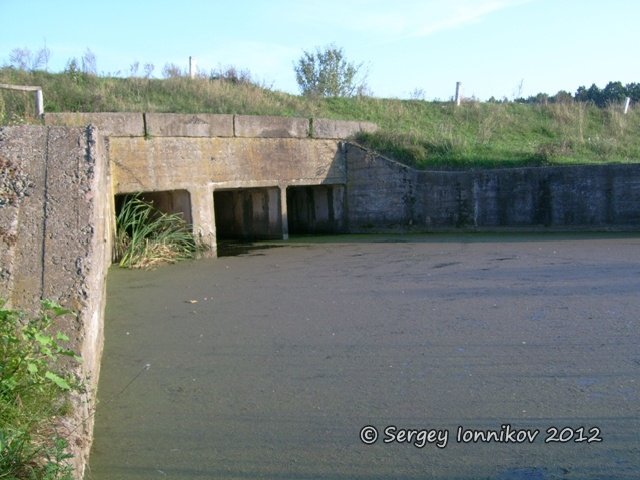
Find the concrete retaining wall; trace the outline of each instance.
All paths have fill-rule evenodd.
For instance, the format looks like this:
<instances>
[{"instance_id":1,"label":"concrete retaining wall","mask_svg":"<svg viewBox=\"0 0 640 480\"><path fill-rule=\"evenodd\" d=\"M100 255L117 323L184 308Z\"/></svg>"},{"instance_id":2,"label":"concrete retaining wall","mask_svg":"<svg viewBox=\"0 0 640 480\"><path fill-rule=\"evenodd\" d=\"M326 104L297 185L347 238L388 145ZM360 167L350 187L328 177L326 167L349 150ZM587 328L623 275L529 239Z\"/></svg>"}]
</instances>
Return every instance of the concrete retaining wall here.
<instances>
[{"instance_id":1,"label":"concrete retaining wall","mask_svg":"<svg viewBox=\"0 0 640 480\"><path fill-rule=\"evenodd\" d=\"M347 222L349 231L355 232L384 230L407 226L411 226L418 217L415 211L417 182L416 171L404 165L389 160L352 144L346 144L345 151L347 178L346 184L347 198Z\"/></svg>"},{"instance_id":2,"label":"concrete retaining wall","mask_svg":"<svg viewBox=\"0 0 640 480\"><path fill-rule=\"evenodd\" d=\"M105 299L104 279L111 259L111 233L110 182L102 140L94 128L73 128L24 126L0 129L0 162L2 172L0 194L0 297L7 299L11 307L31 312L37 311L41 299L53 299L77 313L77 318L66 318L57 326L72 338L74 350L80 353L83 359L79 374L86 381L87 395L75 399L75 410L70 418L63 420L60 427L66 430L77 472L81 477L89 452L93 421L92 415L102 348L102 317Z\"/></svg>"},{"instance_id":3,"label":"concrete retaining wall","mask_svg":"<svg viewBox=\"0 0 640 480\"><path fill-rule=\"evenodd\" d=\"M619 165L544 167L458 171L417 171L349 143L346 147L347 195L349 230L355 232L388 229L407 229L424 231L457 229L486 230L505 228L582 229L640 229L640 165Z\"/></svg>"}]
</instances>

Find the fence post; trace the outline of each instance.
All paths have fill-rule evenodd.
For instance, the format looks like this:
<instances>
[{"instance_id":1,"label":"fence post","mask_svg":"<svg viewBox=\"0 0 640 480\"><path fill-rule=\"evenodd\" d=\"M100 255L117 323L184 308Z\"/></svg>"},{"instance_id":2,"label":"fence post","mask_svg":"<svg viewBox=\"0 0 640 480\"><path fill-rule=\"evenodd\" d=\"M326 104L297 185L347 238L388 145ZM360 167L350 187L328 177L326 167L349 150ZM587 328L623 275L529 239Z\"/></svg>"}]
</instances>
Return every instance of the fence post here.
<instances>
[{"instance_id":1,"label":"fence post","mask_svg":"<svg viewBox=\"0 0 640 480\"><path fill-rule=\"evenodd\" d=\"M44 114L43 92L41 88L38 88L35 92L35 105L36 117L41 118Z\"/></svg>"},{"instance_id":2,"label":"fence post","mask_svg":"<svg viewBox=\"0 0 640 480\"><path fill-rule=\"evenodd\" d=\"M455 102L456 106L460 106L461 102L462 94L462 82L456 82L455 98Z\"/></svg>"},{"instance_id":3,"label":"fence post","mask_svg":"<svg viewBox=\"0 0 640 480\"><path fill-rule=\"evenodd\" d=\"M196 70L196 64L195 59L191 56L189 56L189 76L191 79L195 78Z\"/></svg>"}]
</instances>

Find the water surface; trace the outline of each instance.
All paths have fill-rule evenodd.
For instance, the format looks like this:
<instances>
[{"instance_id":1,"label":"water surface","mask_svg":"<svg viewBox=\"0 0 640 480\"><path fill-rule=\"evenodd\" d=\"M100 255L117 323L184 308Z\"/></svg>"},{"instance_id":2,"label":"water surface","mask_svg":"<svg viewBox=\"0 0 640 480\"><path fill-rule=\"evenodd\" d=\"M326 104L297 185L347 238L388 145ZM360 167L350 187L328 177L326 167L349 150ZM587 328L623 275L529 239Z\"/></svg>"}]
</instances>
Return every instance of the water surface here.
<instances>
[{"instance_id":1,"label":"water surface","mask_svg":"<svg viewBox=\"0 0 640 480\"><path fill-rule=\"evenodd\" d=\"M145 272L112 269L109 275L105 341L94 442L87 479L324 479L328 480L453 478L468 479L634 479L640 469L640 236L634 235L504 235L352 236L299 239L222 258L189 262ZM457 429L501 432L504 428L538 434L532 442L499 441L466 443L456 441ZM416 441L384 443L386 427L449 434L446 445ZM588 440L544 443L552 426L569 433L582 427ZM359 436L364 426L374 426L380 435L374 445L365 445Z\"/></svg>"}]
</instances>

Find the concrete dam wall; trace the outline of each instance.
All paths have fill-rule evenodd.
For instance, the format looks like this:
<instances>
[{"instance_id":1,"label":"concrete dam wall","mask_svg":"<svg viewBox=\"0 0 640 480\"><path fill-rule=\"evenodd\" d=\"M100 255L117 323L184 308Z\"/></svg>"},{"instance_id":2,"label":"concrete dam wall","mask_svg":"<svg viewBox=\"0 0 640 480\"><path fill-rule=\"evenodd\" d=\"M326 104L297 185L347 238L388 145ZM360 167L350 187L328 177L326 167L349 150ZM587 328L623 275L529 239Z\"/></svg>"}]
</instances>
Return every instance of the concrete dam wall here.
<instances>
[{"instance_id":1,"label":"concrete dam wall","mask_svg":"<svg viewBox=\"0 0 640 480\"><path fill-rule=\"evenodd\" d=\"M289 234L350 232L524 229L574 229L627 230L640 228L640 165L626 165L504 169L454 172L418 171L361 148L345 139L359 131L376 129L373 124L312 119L218 115L128 114L72 114L46 114L44 127L31 126L0 128L0 297L7 298L13 307L31 310L43 298L51 298L78 312L78 318L62 326L84 358L81 375L88 380L88 397L78 400L72 424L76 470L81 478L90 445L94 396L102 347L102 318L104 306L104 281L111 258L115 212L125 195L139 192L164 212L181 212L199 237L215 251L218 242L226 239L287 238Z\"/></svg>"},{"instance_id":2,"label":"concrete dam wall","mask_svg":"<svg viewBox=\"0 0 640 480\"><path fill-rule=\"evenodd\" d=\"M362 130L371 131L377 127L370 123L298 118L224 115L126 114L46 114L46 124L75 125L95 124L107 138L108 155L111 167L113 193L117 196L140 192L162 210L174 213L179 211L193 226L194 232L215 252L217 241L229 238L251 239L287 238L290 227L293 233L346 232L345 202L346 162L342 140Z\"/></svg>"}]
</instances>

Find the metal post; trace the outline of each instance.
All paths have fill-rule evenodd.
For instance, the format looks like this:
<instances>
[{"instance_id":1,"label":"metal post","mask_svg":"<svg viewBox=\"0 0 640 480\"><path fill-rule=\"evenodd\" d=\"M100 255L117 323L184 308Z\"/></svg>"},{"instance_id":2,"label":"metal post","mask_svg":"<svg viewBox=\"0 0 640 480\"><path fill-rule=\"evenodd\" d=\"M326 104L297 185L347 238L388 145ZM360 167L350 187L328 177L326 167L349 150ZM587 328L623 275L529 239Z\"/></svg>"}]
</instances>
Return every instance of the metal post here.
<instances>
[{"instance_id":1,"label":"metal post","mask_svg":"<svg viewBox=\"0 0 640 480\"><path fill-rule=\"evenodd\" d=\"M455 101L456 106L460 106L462 97L462 82L456 82Z\"/></svg>"},{"instance_id":2,"label":"metal post","mask_svg":"<svg viewBox=\"0 0 640 480\"><path fill-rule=\"evenodd\" d=\"M41 118L44 114L43 92L41 88L38 88L35 92L35 107L36 117Z\"/></svg>"},{"instance_id":3,"label":"metal post","mask_svg":"<svg viewBox=\"0 0 640 480\"><path fill-rule=\"evenodd\" d=\"M630 97L626 97L624 109L624 114L627 114L630 105L630 101L631 101Z\"/></svg>"},{"instance_id":4,"label":"metal post","mask_svg":"<svg viewBox=\"0 0 640 480\"><path fill-rule=\"evenodd\" d=\"M0 88L13 90L24 91L33 91L35 100L35 113L36 117L41 118L44 113L44 108L42 87L36 86L27 86L4 84L0 84Z\"/></svg>"}]
</instances>

